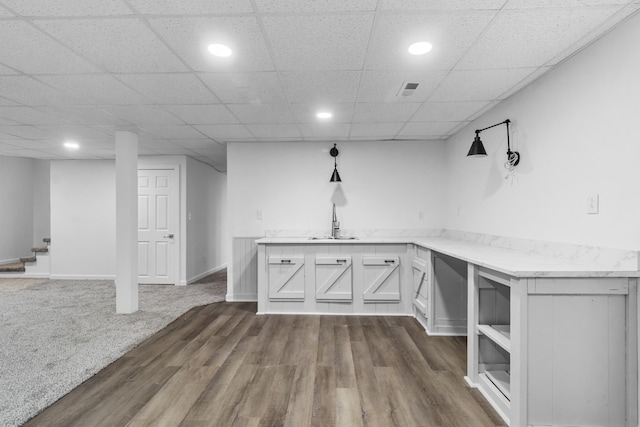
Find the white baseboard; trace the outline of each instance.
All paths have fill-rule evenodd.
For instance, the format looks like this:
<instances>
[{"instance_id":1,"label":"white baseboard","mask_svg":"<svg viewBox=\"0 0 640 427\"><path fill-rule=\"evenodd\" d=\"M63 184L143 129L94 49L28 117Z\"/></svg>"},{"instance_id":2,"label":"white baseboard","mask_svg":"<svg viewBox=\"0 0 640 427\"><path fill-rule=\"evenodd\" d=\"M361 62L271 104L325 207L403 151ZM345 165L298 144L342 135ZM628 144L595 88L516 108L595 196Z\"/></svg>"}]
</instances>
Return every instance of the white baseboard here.
<instances>
[{"instance_id":1,"label":"white baseboard","mask_svg":"<svg viewBox=\"0 0 640 427\"><path fill-rule=\"evenodd\" d=\"M227 294L225 298L226 302L257 302L258 298L256 293L249 293L247 294Z\"/></svg>"},{"instance_id":2,"label":"white baseboard","mask_svg":"<svg viewBox=\"0 0 640 427\"><path fill-rule=\"evenodd\" d=\"M215 273L224 269L227 268L227 267L228 266L225 264L218 266L208 271L204 272L192 277L187 280L187 284L190 284L194 282L211 274Z\"/></svg>"},{"instance_id":3,"label":"white baseboard","mask_svg":"<svg viewBox=\"0 0 640 427\"><path fill-rule=\"evenodd\" d=\"M115 280L115 275L80 275L58 274L51 274L49 279L56 280Z\"/></svg>"}]
</instances>

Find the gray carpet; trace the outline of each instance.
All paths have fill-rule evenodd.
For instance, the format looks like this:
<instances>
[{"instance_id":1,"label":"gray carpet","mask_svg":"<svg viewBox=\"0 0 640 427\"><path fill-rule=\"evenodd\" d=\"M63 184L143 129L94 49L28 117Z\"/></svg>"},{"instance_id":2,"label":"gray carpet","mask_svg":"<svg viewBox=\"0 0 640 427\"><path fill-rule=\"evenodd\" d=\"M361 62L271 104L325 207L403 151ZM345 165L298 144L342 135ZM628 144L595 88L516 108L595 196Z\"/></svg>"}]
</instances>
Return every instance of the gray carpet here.
<instances>
[{"instance_id":1,"label":"gray carpet","mask_svg":"<svg viewBox=\"0 0 640 427\"><path fill-rule=\"evenodd\" d=\"M223 300L226 292L226 282L202 283L181 287L162 285L139 285L139 311L129 315L115 315L115 286L113 281L70 281L55 280L30 285L0 294L0 426L18 426L54 402L119 357L193 307Z\"/></svg>"}]
</instances>

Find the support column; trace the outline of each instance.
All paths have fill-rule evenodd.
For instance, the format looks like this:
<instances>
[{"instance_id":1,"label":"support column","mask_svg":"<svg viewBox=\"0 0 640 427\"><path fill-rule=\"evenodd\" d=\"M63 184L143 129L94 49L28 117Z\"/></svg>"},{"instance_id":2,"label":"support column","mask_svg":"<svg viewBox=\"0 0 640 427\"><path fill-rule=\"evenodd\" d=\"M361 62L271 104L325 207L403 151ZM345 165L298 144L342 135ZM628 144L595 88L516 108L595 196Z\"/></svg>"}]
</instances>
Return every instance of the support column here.
<instances>
[{"instance_id":1,"label":"support column","mask_svg":"<svg viewBox=\"0 0 640 427\"><path fill-rule=\"evenodd\" d=\"M135 313L138 309L138 262L137 245L138 235L137 190L138 135L128 131L117 131L115 136L116 172L116 304L116 312L120 314Z\"/></svg>"}]
</instances>

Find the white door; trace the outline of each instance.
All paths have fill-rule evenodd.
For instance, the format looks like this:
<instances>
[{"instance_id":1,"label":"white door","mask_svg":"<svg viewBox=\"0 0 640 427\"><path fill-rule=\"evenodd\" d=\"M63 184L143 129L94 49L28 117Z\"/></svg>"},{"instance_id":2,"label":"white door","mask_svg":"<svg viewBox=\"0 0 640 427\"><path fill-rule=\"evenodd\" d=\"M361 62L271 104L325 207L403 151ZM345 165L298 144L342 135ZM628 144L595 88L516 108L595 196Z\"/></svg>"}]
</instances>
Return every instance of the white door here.
<instances>
[{"instance_id":1,"label":"white door","mask_svg":"<svg viewBox=\"0 0 640 427\"><path fill-rule=\"evenodd\" d=\"M139 284L177 284L177 261L178 253L177 236L179 224L178 217L179 213L178 204L178 172L177 167L173 169L138 169L138 254Z\"/></svg>"}]
</instances>

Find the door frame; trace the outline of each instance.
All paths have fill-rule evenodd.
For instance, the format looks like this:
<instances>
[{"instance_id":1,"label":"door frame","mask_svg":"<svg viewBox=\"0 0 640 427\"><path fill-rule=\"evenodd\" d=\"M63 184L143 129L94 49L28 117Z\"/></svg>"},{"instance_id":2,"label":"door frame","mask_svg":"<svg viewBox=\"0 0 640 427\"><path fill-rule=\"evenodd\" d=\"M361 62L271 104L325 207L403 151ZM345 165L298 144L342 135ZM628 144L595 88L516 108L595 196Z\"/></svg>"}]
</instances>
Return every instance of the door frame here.
<instances>
[{"instance_id":1,"label":"door frame","mask_svg":"<svg viewBox=\"0 0 640 427\"><path fill-rule=\"evenodd\" d=\"M177 196L177 199L173 205L176 206L173 208L177 223L177 230L175 231L174 244L176 245L174 265L175 274L173 286L180 286L182 247L182 220L180 215L181 209L181 201L182 197L181 190L181 185L180 164L176 163L156 163L158 164L150 163L138 164L137 170L171 170L175 172L177 180L175 184Z\"/></svg>"}]
</instances>

